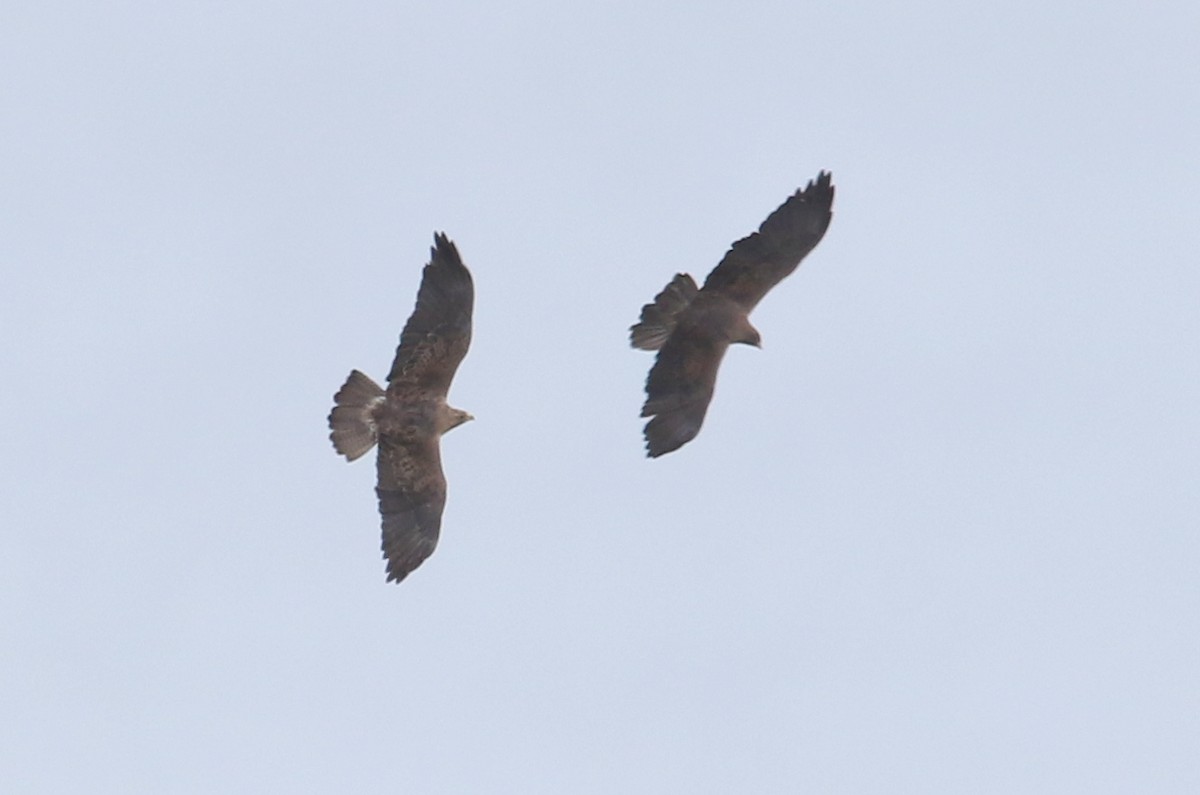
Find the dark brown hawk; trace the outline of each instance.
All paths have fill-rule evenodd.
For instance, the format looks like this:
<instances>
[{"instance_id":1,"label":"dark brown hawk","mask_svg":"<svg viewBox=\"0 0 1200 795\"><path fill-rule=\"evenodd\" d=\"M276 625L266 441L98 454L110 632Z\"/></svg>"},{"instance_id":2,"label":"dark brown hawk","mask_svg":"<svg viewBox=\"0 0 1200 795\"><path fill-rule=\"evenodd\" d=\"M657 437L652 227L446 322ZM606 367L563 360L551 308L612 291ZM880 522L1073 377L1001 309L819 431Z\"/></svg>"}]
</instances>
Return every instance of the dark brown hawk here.
<instances>
[{"instance_id":1,"label":"dark brown hawk","mask_svg":"<svg viewBox=\"0 0 1200 795\"><path fill-rule=\"evenodd\" d=\"M400 582L436 549L446 495L446 481L441 467L440 440L442 434L473 418L469 413L449 406L445 400L452 380L470 345L474 291L472 278L453 242L439 232L422 277L415 308L402 332L385 391L356 369L334 397L335 405L329 417L333 445L349 462L359 458L378 443L376 488L382 520L382 546L389 581Z\"/></svg>"},{"instance_id":2,"label":"dark brown hawk","mask_svg":"<svg viewBox=\"0 0 1200 795\"><path fill-rule=\"evenodd\" d=\"M802 259L820 242L831 220L834 191L829 172L822 172L771 214L755 232L735 243L699 289L690 275L678 273L651 304L643 306L640 322L631 327L631 345L636 348L660 351L646 381L647 398L640 416L651 418L644 430L648 455L653 458L674 451L693 439L699 432L714 391L719 364L731 343L761 346L760 334L748 321L749 314L768 291L797 268Z\"/></svg>"}]
</instances>

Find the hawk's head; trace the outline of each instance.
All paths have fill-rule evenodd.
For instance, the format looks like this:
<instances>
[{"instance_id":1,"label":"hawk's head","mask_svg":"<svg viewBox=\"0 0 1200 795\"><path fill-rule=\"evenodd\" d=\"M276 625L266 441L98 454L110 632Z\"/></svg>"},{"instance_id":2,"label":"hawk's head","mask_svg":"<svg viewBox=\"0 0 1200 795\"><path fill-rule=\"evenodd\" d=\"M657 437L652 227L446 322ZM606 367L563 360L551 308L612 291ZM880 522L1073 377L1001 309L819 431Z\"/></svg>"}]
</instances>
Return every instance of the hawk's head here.
<instances>
[{"instance_id":1,"label":"hawk's head","mask_svg":"<svg viewBox=\"0 0 1200 795\"><path fill-rule=\"evenodd\" d=\"M758 330L750 324L748 318L744 315L740 315L737 319L732 331L731 342L745 344L753 346L757 348L761 348L761 336Z\"/></svg>"},{"instance_id":2,"label":"hawk's head","mask_svg":"<svg viewBox=\"0 0 1200 795\"><path fill-rule=\"evenodd\" d=\"M474 419L473 415L463 410L446 406L442 418L440 432L444 433L456 427Z\"/></svg>"}]
</instances>

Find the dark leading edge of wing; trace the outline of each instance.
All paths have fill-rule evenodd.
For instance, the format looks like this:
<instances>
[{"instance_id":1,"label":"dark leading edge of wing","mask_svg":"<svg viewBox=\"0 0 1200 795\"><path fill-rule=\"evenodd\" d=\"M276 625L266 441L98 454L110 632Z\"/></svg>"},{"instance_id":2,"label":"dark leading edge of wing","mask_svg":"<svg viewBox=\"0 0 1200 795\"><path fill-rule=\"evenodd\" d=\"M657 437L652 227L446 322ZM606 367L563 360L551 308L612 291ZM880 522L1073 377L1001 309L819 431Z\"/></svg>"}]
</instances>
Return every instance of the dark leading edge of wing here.
<instances>
[{"instance_id":1,"label":"dark leading edge of wing","mask_svg":"<svg viewBox=\"0 0 1200 795\"><path fill-rule=\"evenodd\" d=\"M735 301L749 313L768 291L796 269L800 262L822 239L832 219L831 209L835 191L829 172L822 171L815 180L810 180L805 188L796 192L766 219L756 232L736 242L718 265L708 276L702 289L721 293Z\"/></svg>"},{"instance_id":2,"label":"dark leading edge of wing","mask_svg":"<svg viewBox=\"0 0 1200 795\"><path fill-rule=\"evenodd\" d=\"M462 261L455 245L442 233L436 233L430 262L425 266L415 308L404 328L388 379L393 389L397 382L419 386L444 397L459 365L468 350L471 338L474 291L472 277Z\"/></svg>"}]
</instances>

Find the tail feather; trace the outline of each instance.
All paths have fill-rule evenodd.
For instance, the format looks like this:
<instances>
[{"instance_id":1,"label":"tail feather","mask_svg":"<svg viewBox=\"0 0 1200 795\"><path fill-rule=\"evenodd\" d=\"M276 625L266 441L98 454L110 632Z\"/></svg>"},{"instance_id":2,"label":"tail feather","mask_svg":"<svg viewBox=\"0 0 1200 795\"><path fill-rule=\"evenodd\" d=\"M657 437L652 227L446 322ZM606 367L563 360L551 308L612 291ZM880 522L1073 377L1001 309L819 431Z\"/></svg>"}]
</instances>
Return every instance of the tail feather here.
<instances>
[{"instance_id":1,"label":"tail feather","mask_svg":"<svg viewBox=\"0 0 1200 795\"><path fill-rule=\"evenodd\" d=\"M639 322L631 327L630 341L634 348L646 350L656 350L662 347L674 329L679 314L690 305L699 290L693 280L688 274L677 274L672 280L655 298L653 303L644 305Z\"/></svg>"},{"instance_id":2,"label":"tail feather","mask_svg":"<svg viewBox=\"0 0 1200 795\"><path fill-rule=\"evenodd\" d=\"M330 438L337 452L346 457L348 461L353 461L370 451L376 443L376 426L373 414L374 408L385 399L385 391L363 373L353 370L345 383L334 397L335 405L329 417L331 431Z\"/></svg>"}]
</instances>

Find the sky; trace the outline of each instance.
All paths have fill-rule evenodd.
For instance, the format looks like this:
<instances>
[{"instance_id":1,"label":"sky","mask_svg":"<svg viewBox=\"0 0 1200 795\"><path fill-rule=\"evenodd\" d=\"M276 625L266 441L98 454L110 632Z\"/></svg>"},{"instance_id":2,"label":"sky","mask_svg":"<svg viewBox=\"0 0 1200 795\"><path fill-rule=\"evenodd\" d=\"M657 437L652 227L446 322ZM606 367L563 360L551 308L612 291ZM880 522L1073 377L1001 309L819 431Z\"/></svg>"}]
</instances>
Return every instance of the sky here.
<instances>
[{"instance_id":1,"label":"sky","mask_svg":"<svg viewBox=\"0 0 1200 795\"><path fill-rule=\"evenodd\" d=\"M1190 2L816 3L243 2L16 2L0 10L0 410L7 419L0 498L0 772L13 792L797 793L1192 793L1200 790L1200 224L1199 8ZM477 418L442 441L449 494L438 551L400 586L384 583L372 464L340 460L326 437L331 398L351 368L385 377L436 229L453 237L476 280L475 338L449 398ZM627 327L676 271L704 277L728 247L823 168L837 183L834 221L819 248L755 310L763 350L738 346L727 355L703 432L689 446L655 461L644 458L638 413L651 354L628 348Z\"/></svg>"}]
</instances>

